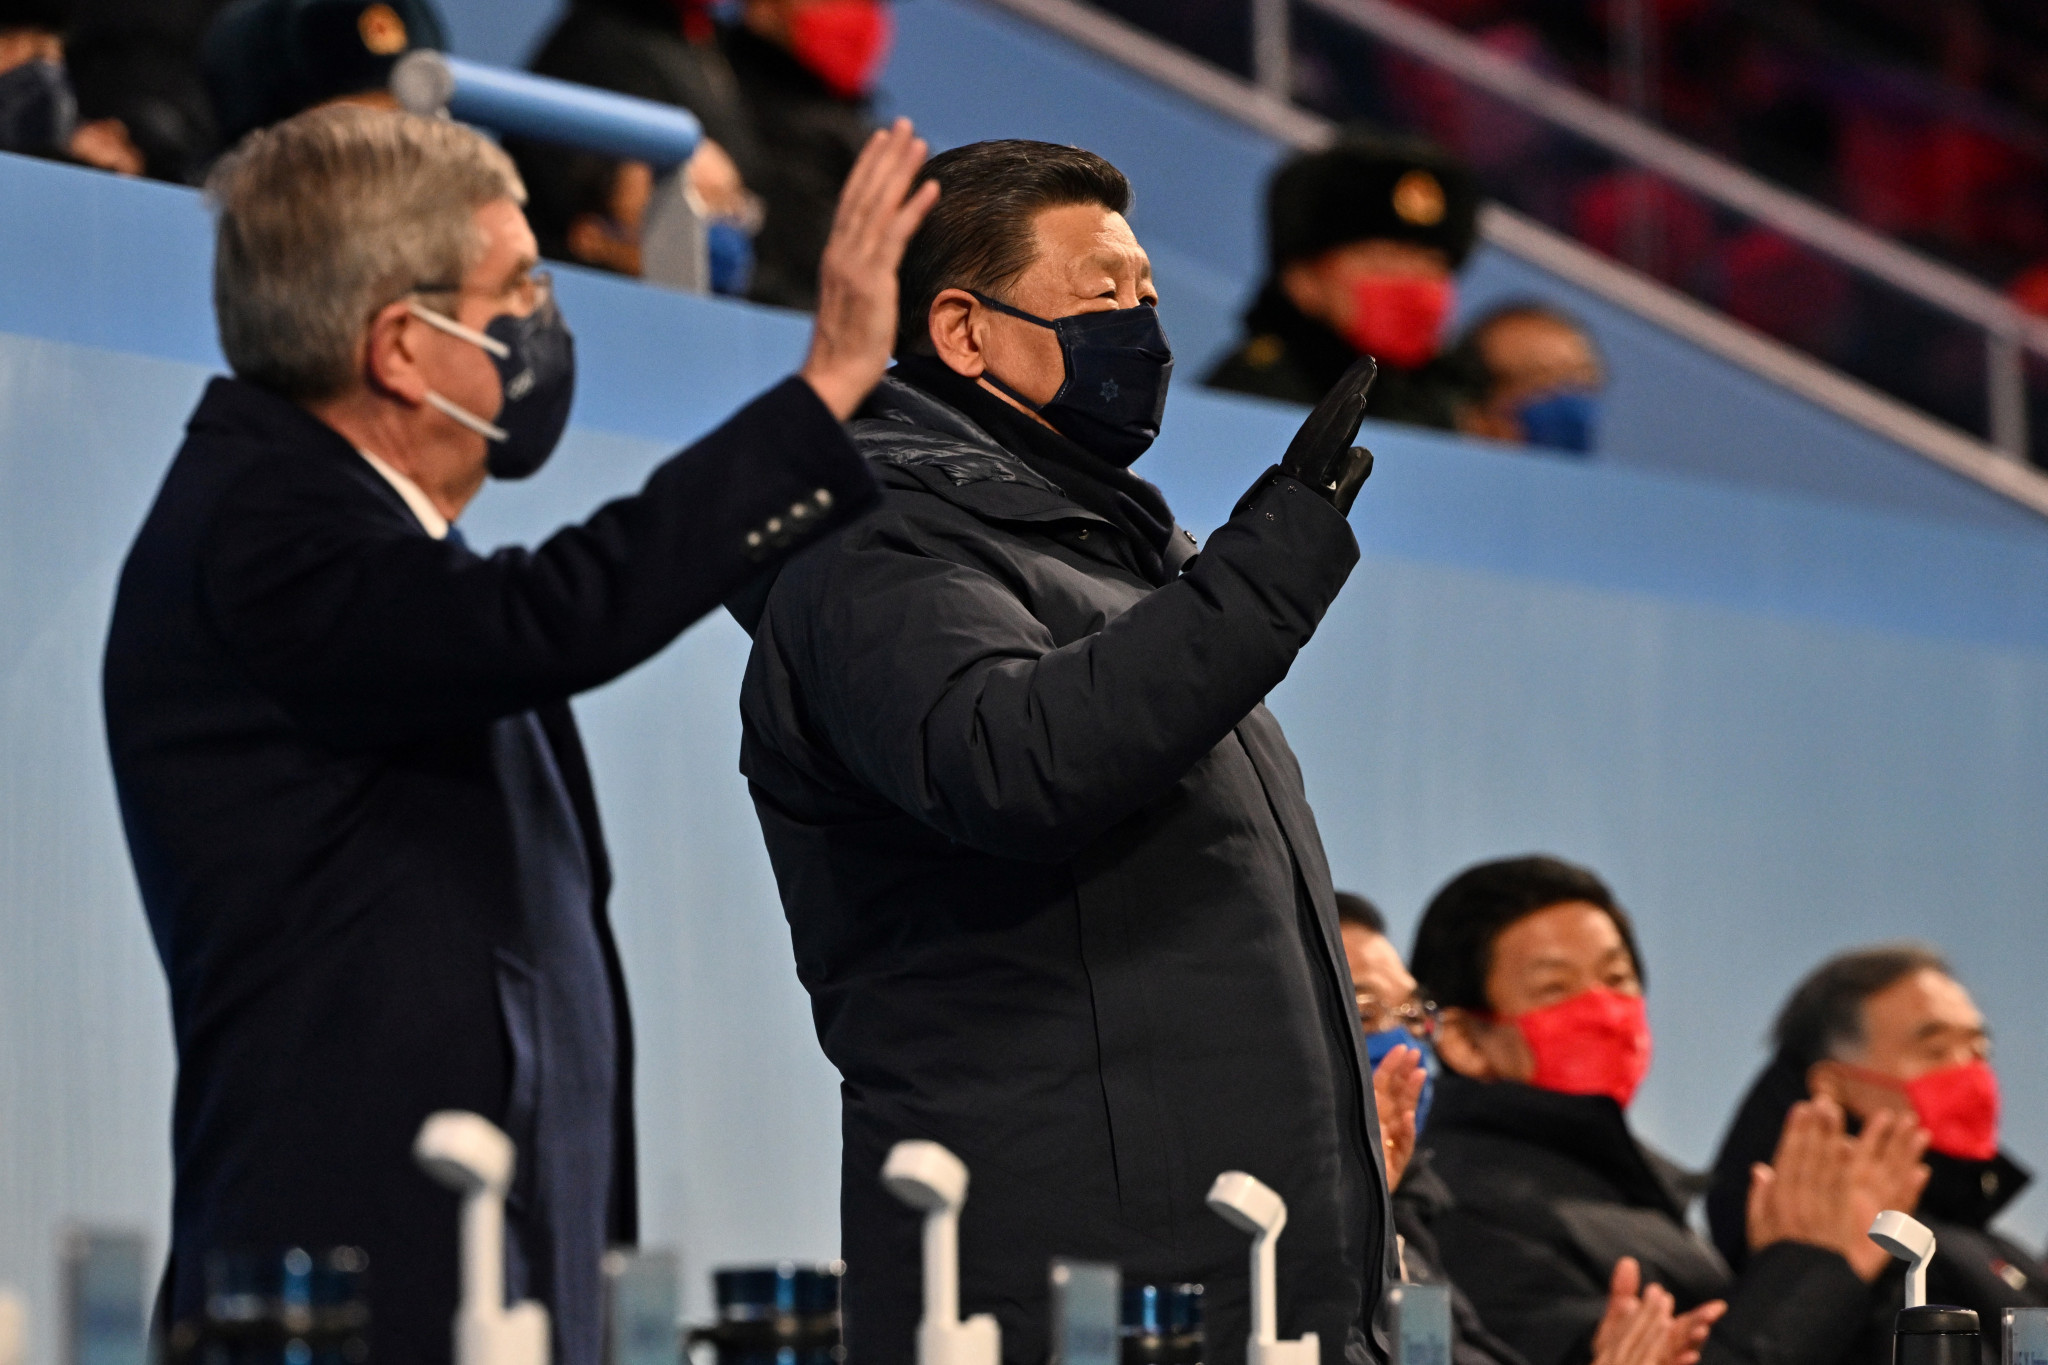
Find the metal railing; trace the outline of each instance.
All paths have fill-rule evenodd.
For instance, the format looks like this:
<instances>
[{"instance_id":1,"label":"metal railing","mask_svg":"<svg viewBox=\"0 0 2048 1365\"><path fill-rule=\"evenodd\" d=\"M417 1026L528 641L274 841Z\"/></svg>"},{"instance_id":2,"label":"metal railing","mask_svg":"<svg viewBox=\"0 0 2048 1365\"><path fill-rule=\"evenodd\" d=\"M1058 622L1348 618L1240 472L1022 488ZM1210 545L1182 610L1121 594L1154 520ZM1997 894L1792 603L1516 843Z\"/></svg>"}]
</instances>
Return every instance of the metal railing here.
<instances>
[{"instance_id":1,"label":"metal railing","mask_svg":"<svg viewBox=\"0 0 2048 1365\"><path fill-rule=\"evenodd\" d=\"M1490 245L1600 297L1756 375L2042 515L2048 517L2048 475L1800 351L1709 308L1680 291L1599 254L1528 216L1491 204L1480 216L1480 236ZM1325 147L1337 135L1335 124L1276 95L1261 82L1249 82L1079 0L981 0L1065 38L1286 145L1306 149Z\"/></svg>"},{"instance_id":2,"label":"metal railing","mask_svg":"<svg viewBox=\"0 0 2048 1365\"><path fill-rule=\"evenodd\" d=\"M2029 441L2025 370L2026 351L2048 358L2048 321L2030 316L2001 294L1966 275L1564 83L1492 51L1445 24L1386 0L1252 0L1255 81L1261 91L1276 99L1292 89L1291 7L1295 2L1334 18L1545 122L1798 242L1816 253L1885 283L1931 308L1983 331L1989 444L2012 459L2025 460Z\"/></svg>"},{"instance_id":3,"label":"metal railing","mask_svg":"<svg viewBox=\"0 0 2048 1365\"><path fill-rule=\"evenodd\" d=\"M646 162L655 170L656 182L641 233L642 279L690 292L708 292L710 285L706 221L688 188L684 167L704 137L697 117L681 108L525 72L495 67L425 49L410 53L396 64L390 79L390 91L401 106L420 115L453 117L497 132L575 147L618 159Z\"/></svg>"}]
</instances>

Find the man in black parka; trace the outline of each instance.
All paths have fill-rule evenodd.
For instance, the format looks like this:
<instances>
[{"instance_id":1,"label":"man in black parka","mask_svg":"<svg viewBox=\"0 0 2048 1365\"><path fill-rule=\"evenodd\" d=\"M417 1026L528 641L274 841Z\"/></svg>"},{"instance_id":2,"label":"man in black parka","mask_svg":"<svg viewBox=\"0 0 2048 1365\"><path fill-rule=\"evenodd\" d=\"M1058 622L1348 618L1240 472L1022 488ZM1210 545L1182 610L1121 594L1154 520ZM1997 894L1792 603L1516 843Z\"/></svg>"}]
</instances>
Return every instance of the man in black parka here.
<instances>
[{"instance_id":1,"label":"man in black parka","mask_svg":"<svg viewBox=\"0 0 2048 1365\"><path fill-rule=\"evenodd\" d=\"M2032 1178L2026 1168L1999 1147L1997 1090L1988 1059L1990 1041L1984 1018L1940 954L1909 942L1850 950L1820 965L1795 988L1773 1027L1776 1055L1746 1094L1717 1158L1707 1204L1715 1242L1738 1269L1748 1260L1745 1188L1748 1169L1774 1146L1792 1108L1814 1095L1828 1095L1859 1119L1911 1110L1930 1135L1928 1184L1910 1212L1934 1232L1938 1245L1927 1275L1928 1301L1976 1310L1984 1327L1981 1344L1987 1365L1999 1360L2001 1314L2007 1308L2048 1308L2048 1261L1989 1225ZM1866 1328L1846 1360L1852 1365L1883 1365L1891 1360L1893 1319L1904 1301L1903 1275L1894 1271L1876 1285Z\"/></svg>"},{"instance_id":2,"label":"man in black parka","mask_svg":"<svg viewBox=\"0 0 2048 1365\"><path fill-rule=\"evenodd\" d=\"M450 1358L457 1283L455 1197L418 1170L410 1150L425 1117L444 1108L481 1113L518 1145L507 1219L507 1292L548 1306L559 1365L597 1365L602 1335L601 1256L635 1235L633 1059L622 972L605 913L610 871L569 699L644 661L784 551L874 502L876 488L840 425L883 372L897 314L893 267L926 199L903 199L923 149L904 124L876 144L852 186L826 266L827 299L805 367L652 473L645 486L531 549L472 552L450 525L487 476L531 474L560 437L572 390L573 352L536 261L510 160L462 124L365 109L328 109L255 133L217 172L216 302L233 377L209 385L123 570L103 667L107 733L130 852L169 986L178 1057L171 1248L159 1313L180 1325L201 1315L211 1254L357 1245L370 1254L373 1358L408 1365Z\"/></svg>"},{"instance_id":3,"label":"man in black parka","mask_svg":"<svg viewBox=\"0 0 2048 1365\"><path fill-rule=\"evenodd\" d=\"M1028 141L954 148L926 166L944 194L906 256L899 363L852 427L884 487L882 506L842 541L799 556L735 610L756 637L742 693L743 755L823 1047L843 1076L842 1230L847 1344L856 1361L908 1362L920 1309L918 1215L884 1192L878 1172L895 1141L932 1138L956 1152L972 1176L961 1228L961 1311L997 1314L1006 1361L1043 1361L1049 1256L1117 1261L1128 1283L1196 1280L1208 1285L1208 1361L1242 1361L1247 1333L1247 1240L1203 1204L1216 1175L1241 1168L1280 1192L1290 1209L1279 1247L1279 1329L1286 1338L1314 1330L1328 1363L1382 1359L1371 1325L1394 1260L1377 1126L1325 858L1293 754L1261 698L1285 676L1359 555L1344 514L1371 457L1348 448L1361 411L1355 381L1330 401L1199 553L1156 489L1126 468L1156 434L1171 360L1156 319L1149 265L1124 219L1129 185L1094 154Z\"/></svg>"}]
</instances>

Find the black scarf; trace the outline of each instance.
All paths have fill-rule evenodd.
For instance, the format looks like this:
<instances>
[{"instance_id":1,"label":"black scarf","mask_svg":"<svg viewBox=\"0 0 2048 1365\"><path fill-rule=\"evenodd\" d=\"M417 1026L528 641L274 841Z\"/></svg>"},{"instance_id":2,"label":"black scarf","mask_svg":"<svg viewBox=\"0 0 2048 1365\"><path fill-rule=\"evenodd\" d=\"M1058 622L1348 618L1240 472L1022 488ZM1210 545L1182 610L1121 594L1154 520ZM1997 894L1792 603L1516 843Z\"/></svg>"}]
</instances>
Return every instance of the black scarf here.
<instances>
[{"instance_id":1,"label":"black scarf","mask_svg":"<svg viewBox=\"0 0 2048 1365\"><path fill-rule=\"evenodd\" d=\"M1156 585L1170 581L1162 559L1174 530L1174 517L1160 490L1128 469L1101 458L932 357L912 356L900 359L892 374L957 409L1083 508L1107 520L1124 533L1141 574Z\"/></svg>"}]
</instances>

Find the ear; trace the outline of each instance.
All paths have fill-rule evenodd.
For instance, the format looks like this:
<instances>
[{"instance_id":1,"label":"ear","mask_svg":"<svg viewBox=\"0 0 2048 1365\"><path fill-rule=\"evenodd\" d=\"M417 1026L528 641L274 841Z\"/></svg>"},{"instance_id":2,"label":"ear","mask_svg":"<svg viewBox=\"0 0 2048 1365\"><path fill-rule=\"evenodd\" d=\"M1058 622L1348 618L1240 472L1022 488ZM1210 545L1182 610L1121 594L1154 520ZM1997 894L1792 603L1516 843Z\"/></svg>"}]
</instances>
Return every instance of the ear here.
<instances>
[{"instance_id":1,"label":"ear","mask_svg":"<svg viewBox=\"0 0 2048 1365\"><path fill-rule=\"evenodd\" d=\"M976 307L973 295L962 289L950 288L941 291L934 299L928 314L928 330L938 357L953 371L967 378L979 378L987 368L985 353L986 319Z\"/></svg>"},{"instance_id":2,"label":"ear","mask_svg":"<svg viewBox=\"0 0 2048 1365\"><path fill-rule=\"evenodd\" d=\"M425 403L428 386L414 348L420 330L426 326L411 316L408 300L399 300L387 305L371 318L364 345L364 374L372 390L416 406Z\"/></svg>"},{"instance_id":3,"label":"ear","mask_svg":"<svg viewBox=\"0 0 2048 1365\"><path fill-rule=\"evenodd\" d=\"M1441 1010L1435 1044L1438 1055L1451 1070L1474 1080L1491 1081L1498 1079L1495 1069L1476 1035L1488 1025L1472 1012L1454 1006Z\"/></svg>"},{"instance_id":4,"label":"ear","mask_svg":"<svg viewBox=\"0 0 2048 1365\"><path fill-rule=\"evenodd\" d=\"M1848 1109L1846 1089L1847 1078L1839 1064L1831 1060L1824 1059L1811 1065L1806 1074L1806 1083L1809 1096L1813 1098L1828 1098L1844 1109Z\"/></svg>"}]
</instances>

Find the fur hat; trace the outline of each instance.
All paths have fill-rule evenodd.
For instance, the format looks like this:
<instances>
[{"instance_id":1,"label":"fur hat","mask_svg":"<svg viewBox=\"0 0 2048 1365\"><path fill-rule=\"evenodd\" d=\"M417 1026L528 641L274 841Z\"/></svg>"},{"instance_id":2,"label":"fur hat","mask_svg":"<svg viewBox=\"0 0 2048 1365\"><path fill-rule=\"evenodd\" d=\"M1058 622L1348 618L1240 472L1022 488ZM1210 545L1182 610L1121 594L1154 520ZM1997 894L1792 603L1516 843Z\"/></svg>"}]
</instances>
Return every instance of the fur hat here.
<instances>
[{"instance_id":1,"label":"fur hat","mask_svg":"<svg viewBox=\"0 0 2048 1365\"><path fill-rule=\"evenodd\" d=\"M383 89L398 58L413 49L446 47L445 26L429 0L238 0L217 16L203 43L202 63L224 139L231 143L247 132L333 99Z\"/></svg>"},{"instance_id":2,"label":"fur hat","mask_svg":"<svg viewBox=\"0 0 2048 1365\"><path fill-rule=\"evenodd\" d=\"M1268 242L1271 267L1275 270L1349 243L1371 240L1399 241L1443 250L1454 269L1463 264L1475 241L1479 189L1470 167L1425 142L1349 131L1327 150L1295 155L1275 173L1268 190Z\"/></svg>"}]
</instances>

